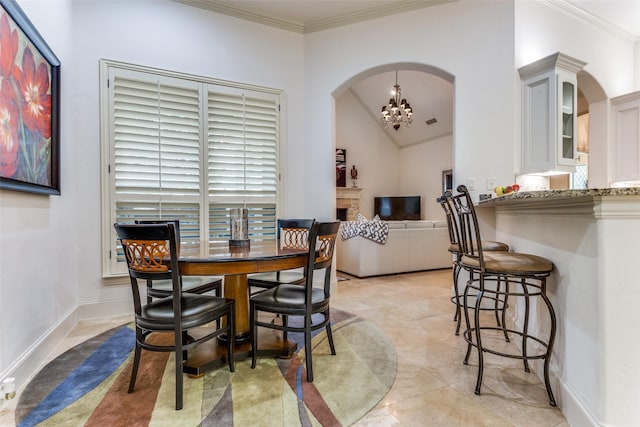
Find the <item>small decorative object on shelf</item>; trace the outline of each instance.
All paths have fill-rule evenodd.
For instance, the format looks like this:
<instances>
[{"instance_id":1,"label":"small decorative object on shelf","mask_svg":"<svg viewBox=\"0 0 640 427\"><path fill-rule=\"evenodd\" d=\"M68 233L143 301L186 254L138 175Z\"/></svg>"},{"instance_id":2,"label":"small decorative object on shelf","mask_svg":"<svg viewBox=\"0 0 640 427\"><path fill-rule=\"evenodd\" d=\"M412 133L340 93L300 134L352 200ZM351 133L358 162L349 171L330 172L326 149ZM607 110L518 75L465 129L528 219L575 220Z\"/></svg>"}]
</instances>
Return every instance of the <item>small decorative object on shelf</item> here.
<instances>
[{"instance_id":1,"label":"small decorative object on shelf","mask_svg":"<svg viewBox=\"0 0 640 427\"><path fill-rule=\"evenodd\" d=\"M358 172L355 165L353 165L351 171L350 171L352 183L352 187L355 188L357 188L357 182Z\"/></svg>"},{"instance_id":2,"label":"small decorative object on shelf","mask_svg":"<svg viewBox=\"0 0 640 427\"><path fill-rule=\"evenodd\" d=\"M230 211L230 232L229 247L247 247L251 244L248 235L248 208L232 208Z\"/></svg>"}]
</instances>

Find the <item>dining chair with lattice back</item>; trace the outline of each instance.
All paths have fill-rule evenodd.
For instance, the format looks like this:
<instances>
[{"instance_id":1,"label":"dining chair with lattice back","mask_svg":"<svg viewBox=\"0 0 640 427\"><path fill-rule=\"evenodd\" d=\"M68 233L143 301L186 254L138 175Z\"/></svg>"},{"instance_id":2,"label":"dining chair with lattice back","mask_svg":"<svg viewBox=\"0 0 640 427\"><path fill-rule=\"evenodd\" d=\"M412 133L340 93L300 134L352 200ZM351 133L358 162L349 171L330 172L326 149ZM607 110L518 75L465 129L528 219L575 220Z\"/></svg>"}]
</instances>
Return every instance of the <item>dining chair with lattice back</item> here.
<instances>
[{"instance_id":1,"label":"dining chair with lattice back","mask_svg":"<svg viewBox=\"0 0 640 427\"><path fill-rule=\"evenodd\" d=\"M215 338L224 333L227 337L227 352L226 357L230 372L234 372L235 300L204 294L183 293L178 267L177 242L174 223L154 224L121 224L115 223L114 227L123 248L128 267L133 297L136 337L133 364L128 392L133 393L140 361L142 348L149 351L175 352L175 409L180 410L183 406L183 361L187 359L189 350L204 342ZM138 285L138 280L170 280L172 284L172 294L143 304ZM167 333L173 335L169 343L164 343L156 333ZM200 329L196 340L187 332L194 328ZM219 322L223 316L227 322Z\"/></svg>"},{"instance_id":2,"label":"dining chair with lattice back","mask_svg":"<svg viewBox=\"0 0 640 427\"><path fill-rule=\"evenodd\" d=\"M252 345L252 368L255 368L257 357L259 353L258 327L280 330L285 334L289 332L298 332L303 334L304 340L307 377L308 382L313 382L312 348L311 332L325 328L332 356L336 354L331 328L330 305L331 269L337 235L340 223L341 222L314 222L309 232L308 259L304 271L305 280L304 285L294 284L282 284L254 295L250 299L250 321ZM261 311L282 316L282 323L261 320L259 315ZM324 277L323 287L313 287L314 272L324 272ZM301 322L292 322L291 316L297 316L296 321L302 318Z\"/></svg>"},{"instance_id":3,"label":"dining chair with lattice back","mask_svg":"<svg viewBox=\"0 0 640 427\"><path fill-rule=\"evenodd\" d=\"M201 294L209 292L213 292L218 296L222 296L222 278L214 276L181 276L182 286L183 292L187 292ZM146 280L147 290L147 302L151 302L152 298L165 297L172 293L172 285L171 280ZM174 224L175 234L176 232L178 258L180 254L181 241L180 224L179 219L173 220L136 220L135 224L163 224L170 223Z\"/></svg>"},{"instance_id":4,"label":"dining chair with lattice back","mask_svg":"<svg viewBox=\"0 0 640 427\"><path fill-rule=\"evenodd\" d=\"M277 245L279 249L300 249L307 250L309 238L309 231L314 221L313 219L278 219L276 227ZM248 277L248 285L250 289L254 288L269 289L283 283L294 284L299 284L304 283L305 279L304 272L300 269L251 274Z\"/></svg>"}]
</instances>

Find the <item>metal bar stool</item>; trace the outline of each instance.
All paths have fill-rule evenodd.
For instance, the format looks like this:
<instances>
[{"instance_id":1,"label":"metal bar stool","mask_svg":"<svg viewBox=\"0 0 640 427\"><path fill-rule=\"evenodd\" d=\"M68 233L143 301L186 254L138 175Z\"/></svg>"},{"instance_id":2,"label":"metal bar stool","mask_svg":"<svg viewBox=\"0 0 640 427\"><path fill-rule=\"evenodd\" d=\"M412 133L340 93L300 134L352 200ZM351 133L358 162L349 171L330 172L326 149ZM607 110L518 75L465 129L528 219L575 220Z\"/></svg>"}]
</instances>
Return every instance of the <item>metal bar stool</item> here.
<instances>
[{"instance_id":1,"label":"metal bar stool","mask_svg":"<svg viewBox=\"0 0 640 427\"><path fill-rule=\"evenodd\" d=\"M467 188L462 185L457 188L459 194L451 198L460 226L462 255L460 259L461 267L469 271L470 275L463 297L466 326L463 336L468 345L463 364L467 364L473 347L477 348L478 357L478 373L475 394L480 394L484 364L483 356L485 352L505 357L523 360L525 372L530 372L529 360L544 360L544 382L551 406L557 406L549 381L549 367L556 331L556 316L552 305L546 294L546 279L554 268L553 263L547 259L536 255L510 252L483 252L476 212ZM483 326L480 314L482 300L487 297L505 300L511 297L523 298L524 314L521 329L516 326L509 328L503 321L501 326ZM529 330L532 298L540 297L546 306L550 320L550 329L548 337L544 338L530 334ZM518 354L501 351L483 344L483 335L497 330L504 334L506 340L509 341L509 334L521 337L521 350ZM470 291L476 291L476 299L473 309L473 326L470 322L468 300ZM496 279L503 284L503 288L498 285L495 289L486 286L487 282ZM529 345L536 346L533 352L529 352Z\"/></svg>"},{"instance_id":2,"label":"metal bar stool","mask_svg":"<svg viewBox=\"0 0 640 427\"><path fill-rule=\"evenodd\" d=\"M451 192L447 191L440 197L436 201L440 204L445 213L447 222L450 241L449 251L454 256L452 274L453 272L453 280L454 296L451 297L451 302L456 305L454 320L456 323L455 335L459 335L461 323L461 308L463 304L458 285L459 281L459 275L462 268L460 261L462 256L462 252L460 242L461 231L450 200L452 196ZM492 251L509 252L509 245L503 242L491 241L481 241L483 251ZM500 325L499 312L503 314L508 305L506 301L495 299L492 307L481 307L480 310L494 310L497 324ZM501 285L498 282L497 286ZM502 320L504 322L504 315Z\"/></svg>"}]
</instances>

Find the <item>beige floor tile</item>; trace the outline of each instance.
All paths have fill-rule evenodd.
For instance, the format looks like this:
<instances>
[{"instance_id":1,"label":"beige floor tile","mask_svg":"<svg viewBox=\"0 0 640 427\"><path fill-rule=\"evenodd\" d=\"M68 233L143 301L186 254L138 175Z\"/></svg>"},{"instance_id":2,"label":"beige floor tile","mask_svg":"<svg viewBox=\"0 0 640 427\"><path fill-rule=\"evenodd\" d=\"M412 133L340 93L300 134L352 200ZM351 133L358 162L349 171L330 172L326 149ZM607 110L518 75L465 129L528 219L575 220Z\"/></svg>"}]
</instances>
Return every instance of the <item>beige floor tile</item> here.
<instances>
[{"instance_id":1,"label":"beige floor tile","mask_svg":"<svg viewBox=\"0 0 640 427\"><path fill-rule=\"evenodd\" d=\"M488 426L504 427L516 425L501 416L499 412L495 413L482 404L480 400L458 392L452 388L447 387L417 396L397 403L389 407L390 412L398 419L403 426L441 426L451 427Z\"/></svg>"},{"instance_id":2,"label":"beige floor tile","mask_svg":"<svg viewBox=\"0 0 640 427\"><path fill-rule=\"evenodd\" d=\"M474 426L569 427L560 410L549 406L544 386L534 373L524 373L521 361L485 354L485 369L481 396L474 394L477 371L477 353L473 348L468 366L462 363L468 346L461 335L455 337L454 306L451 302L451 269L437 271L359 279L348 276L351 280L339 281L332 297L332 306L358 315L376 324L393 342L398 354L397 377L392 389L378 405L354 426L421 426L470 427ZM132 315L111 318L81 321L46 360L50 360L78 343L118 325L132 320ZM13 425L14 410L17 398L0 408L0 426ZM505 351L518 351L514 343L506 343L501 336L489 336L486 341ZM483 322L494 322L492 312L483 312Z\"/></svg>"}]
</instances>

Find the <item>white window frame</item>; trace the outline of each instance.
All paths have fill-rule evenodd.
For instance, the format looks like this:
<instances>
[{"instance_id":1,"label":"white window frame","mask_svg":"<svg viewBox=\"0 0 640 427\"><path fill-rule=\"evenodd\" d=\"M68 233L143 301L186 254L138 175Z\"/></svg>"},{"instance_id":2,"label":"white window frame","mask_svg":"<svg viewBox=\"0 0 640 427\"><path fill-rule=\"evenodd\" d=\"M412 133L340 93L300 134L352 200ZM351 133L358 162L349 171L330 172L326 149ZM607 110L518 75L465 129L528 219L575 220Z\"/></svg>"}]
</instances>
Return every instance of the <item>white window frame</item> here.
<instances>
[{"instance_id":1,"label":"white window frame","mask_svg":"<svg viewBox=\"0 0 640 427\"><path fill-rule=\"evenodd\" d=\"M117 262L116 255L119 249L113 225L116 221L116 197L114 173L111 173L111 165L114 165L114 153L115 147L114 134L113 101L109 78L114 69L118 73L136 72L163 79L177 79L189 86L197 87L204 96L200 97L200 162L200 222L200 249L201 256L207 256L209 244L209 195L207 191L207 175L208 142L207 121L208 117L207 94L209 90L226 93L237 94L247 91L251 93L261 93L274 98L278 108L276 115L276 159L276 188L274 222L277 217L284 196L280 178L282 173L280 157L284 146L283 120L284 115L283 94L281 90L181 73L103 59L100 63L100 91L101 161L101 189L102 213L101 224L102 250L101 257L103 278L121 278L127 274L125 262ZM275 238L275 232L255 237L266 239ZM245 203L249 204L253 201L244 199Z\"/></svg>"}]
</instances>

